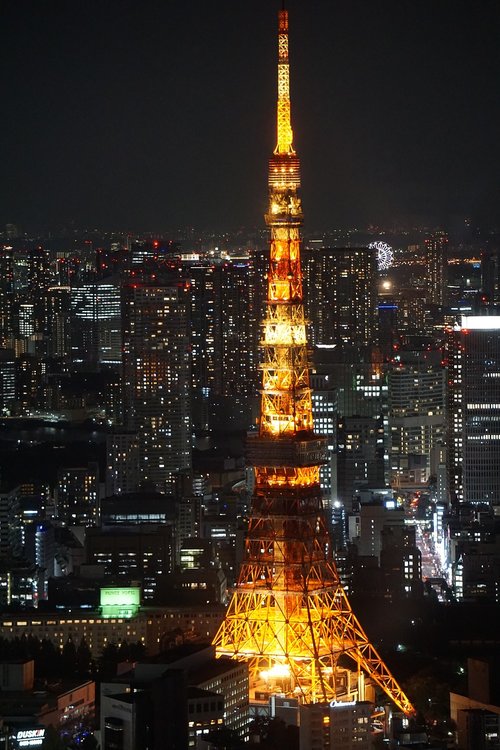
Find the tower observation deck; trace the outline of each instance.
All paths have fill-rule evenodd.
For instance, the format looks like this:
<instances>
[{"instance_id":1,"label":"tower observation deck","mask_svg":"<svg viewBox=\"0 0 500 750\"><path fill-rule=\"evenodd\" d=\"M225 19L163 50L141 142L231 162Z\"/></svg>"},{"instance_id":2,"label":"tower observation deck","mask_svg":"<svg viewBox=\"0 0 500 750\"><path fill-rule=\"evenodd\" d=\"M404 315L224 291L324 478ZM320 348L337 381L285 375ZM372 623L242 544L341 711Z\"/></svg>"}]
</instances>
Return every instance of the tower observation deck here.
<instances>
[{"instance_id":1,"label":"tower observation deck","mask_svg":"<svg viewBox=\"0 0 500 750\"><path fill-rule=\"evenodd\" d=\"M300 163L293 146L290 101L287 10L279 11L278 62L277 144L269 163L269 200L266 222L270 230L270 259L267 277L267 298L261 345L262 383L259 434L249 439L248 458L254 468L255 480L244 558L226 616L214 640L217 654L249 661L251 702L276 691L297 698L302 702L366 700L368 686L381 688L406 715L414 709L370 642L352 610L336 570L324 514L319 479L320 466L326 459L326 440L313 433L310 367L304 311L300 253L302 216L300 196Z\"/></svg>"}]
</instances>

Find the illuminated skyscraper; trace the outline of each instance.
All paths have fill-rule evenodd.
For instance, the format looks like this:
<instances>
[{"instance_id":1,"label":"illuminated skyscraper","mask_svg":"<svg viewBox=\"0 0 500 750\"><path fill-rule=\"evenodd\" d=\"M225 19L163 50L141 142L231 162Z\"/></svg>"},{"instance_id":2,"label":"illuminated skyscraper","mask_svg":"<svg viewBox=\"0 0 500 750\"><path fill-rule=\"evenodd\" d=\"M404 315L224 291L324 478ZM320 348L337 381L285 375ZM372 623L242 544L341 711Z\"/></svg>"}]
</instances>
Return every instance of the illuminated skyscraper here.
<instances>
[{"instance_id":1,"label":"illuminated skyscraper","mask_svg":"<svg viewBox=\"0 0 500 750\"><path fill-rule=\"evenodd\" d=\"M395 357L388 376L389 396L389 453L391 485L401 487L405 485L427 484L431 473L431 454L436 447L444 442L445 424L445 372L442 364L441 351L411 351L399 350Z\"/></svg>"},{"instance_id":2,"label":"illuminated skyscraper","mask_svg":"<svg viewBox=\"0 0 500 750\"><path fill-rule=\"evenodd\" d=\"M139 465L141 483L153 484L159 492L168 492L174 489L173 473L191 467L191 438L189 320L189 290L182 283L178 286L165 286L153 281L129 284L123 288L124 362L124 414L126 427L138 434L140 456Z\"/></svg>"},{"instance_id":3,"label":"illuminated skyscraper","mask_svg":"<svg viewBox=\"0 0 500 750\"><path fill-rule=\"evenodd\" d=\"M448 441L449 483L452 500L476 504L500 505L500 473L498 469L500 462L500 317L495 315L462 316L461 322L447 332L448 382Z\"/></svg>"},{"instance_id":4,"label":"illuminated skyscraper","mask_svg":"<svg viewBox=\"0 0 500 750\"><path fill-rule=\"evenodd\" d=\"M340 418L338 425L338 440L337 463L338 482L337 487L338 499L342 502L348 513L353 511L353 498L356 491L367 488L381 489L386 486L384 450L384 418L374 419L370 417L350 416Z\"/></svg>"},{"instance_id":5,"label":"illuminated skyscraper","mask_svg":"<svg viewBox=\"0 0 500 750\"><path fill-rule=\"evenodd\" d=\"M12 346L13 330L13 302L14 280L14 272L13 247L4 245L0 249L0 347Z\"/></svg>"},{"instance_id":6,"label":"illuminated skyscraper","mask_svg":"<svg viewBox=\"0 0 500 750\"><path fill-rule=\"evenodd\" d=\"M15 326L16 345L17 353L44 354L46 346L47 304L47 291L50 279L48 251L41 247L33 247L14 254L14 288L17 305L17 326Z\"/></svg>"},{"instance_id":7,"label":"illuminated skyscraper","mask_svg":"<svg viewBox=\"0 0 500 750\"><path fill-rule=\"evenodd\" d=\"M4 245L0 250L0 346L14 348L17 356L23 353L42 355L45 351L45 340L47 319L46 294L50 279L48 254L42 247L32 247L18 250Z\"/></svg>"},{"instance_id":8,"label":"illuminated skyscraper","mask_svg":"<svg viewBox=\"0 0 500 750\"><path fill-rule=\"evenodd\" d=\"M139 483L139 441L135 432L117 429L106 435L106 452L107 456L106 479L106 497L126 493L131 493L137 490Z\"/></svg>"},{"instance_id":9,"label":"illuminated skyscraper","mask_svg":"<svg viewBox=\"0 0 500 750\"><path fill-rule=\"evenodd\" d=\"M0 413L5 414L9 412L13 405L16 397L16 368L14 351L11 349L0 349Z\"/></svg>"},{"instance_id":10,"label":"illuminated skyscraper","mask_svg":"<svg viewBox=\"0 0 500 750\"><path fill-rule=\"evenodd\" d=\"M481 291L484 298L483 303L498 304L500 301L500 251L496 244L492 246L488 244L481 252Z\"/></svg>"},{"instance_id":11,"label":"illuminated skyscraper","mask_svg":"<svg viewBox=\"0 0 500 750\"><path fill-rule=\"evenodd\" d=\"M220 374L217 404L220 414L226 414L225 419L235 427L245 429L250 425L253 402L257 394L255 377L256 353L254 349L252 332L259 326L251 302L252 290L250 282L251 263L246 259L234 259L223 264L219 271L218 313L220 322L220 333L218 340L220 347L217 358Z\"/></svg>"},{"instance_id":12,"label":"illuminated skyscraper","mask_svg":"<svg viewBox=\"0 0 500 750\"><path fill-rule=\"evenodd\" d=\"M69 363L71 352L71 291L70 286L49 286L47 297L48 317L47 333L48 337L47 352L49 356L60 360L65 363Z\"/></svg>"},{"instance_id":13,"label":"illuminated skyscraper","mask_svg":"<svg viewBox=\"0 0 500 750\"><path fill-rule=\"evenodd\" d=\"M315 432L327 438L327 458L325 462L320 468L320 486L324 496L324 501L327 511L331 511L337 498L337 463L336 459L337 437L337 394L330 381L329 376L313 372L311 376L313 418Z\"/></svg>"},{"instance_id":14,"label":"illuminated skyscraper","mask_svg":"<svg viewBox=\"0 0 500 750\"><path fill-rule=\"evenodd\" d=\"M221 428L225 429L229 427L245 429L251 424L251 415L257 393L255 370L257 350L254 333L259 328L256 313L255 294L252 282L253 264L248 257L225 259L199 259L186 263L183 273L184 278L189 279L191 307L193 402L194 425L196 429Z\"/></svg>"},{"instance_id":15,"label":"illuminated skyscraper","mask_svg":"<svg viewBox=\"0 0 500 750\"><path fill-rule=\"evenodd\" d=\"M58 518L69 525L78 525L89 526L97 524L99 511L99 471L97 463L90 462L87 467L69 468L59 469L56 493L56 499Z\"/></svg>"},{"instance_id":16,"label":"illuminated skyscraper","mask_svg":"<svg viewBox=\"0 0 500 750\"><path fill-rule=\"evenodd\" d=\"M121 362L121 316L120 285L118 279L110 278L81 282L71 288L71 323L72 357L74 363L79 367L97 369L103 365L119 366Z\"/></svg>"},{"instance_id":17,"label":"illuminated skyscraper","mask_svg":"<svg viewBox=\"0 0 500 750\"><path fill-rule=\"evenodd\" d=\"M216 317L217 273L214 261L195 259L186 263L186 267L183 271L184 277L188 279L190 284L191 350L192 404L193 424L194 430L207 430L210 426L210 408L217 383L217 322Z\"/></svg>"},{"instance_id":18,"label":"illuminated skyscraper","mask_svg":"<svg viewBox=\"0 0 500 750\"><path fill-rule=\"evenodd\" d=\"M21 354L16 360L16 400L21 411L29 411L31 407L35 407L39 406L42 400L42 384L44 375L46 371L45 361L41 357L31 354Z\"/></svg>"},{"instance_id":19,"label":"illuminated skyscraper","mask_svg":"<svg viewBox=\"0 0 500 750\"><path fill-rule=\"evenodd\" d=\"M320 468L326 457L327 440L314 435L309 362L303 299L300 253L302 214L300 197L300 163L293 147L290 111L288 47L288 12L279 12L277 145L269 165L269 208L266 219L271 234L266 313L263 323L262 356L262 392L259 431L249 442L248 456L255 472L255 487L243 560L237 584L224 621L214 640L218 655L249 659L251 702L266 700L270 693L282 693L308 704L335 699L347 701L365 697L365 675L382 688L406 714L413 708L367 638L351 608L332 559L331 544L326 525L320 485ZM352 670L339 663L341 656L350 659Z\"/></svg>"},{"instance_id":20,"label":"illuminated skyscraper","mask_svg":"<svg viewBox=\"0 0 500 750\"><path fill-rule=\"evenodd\" d=\"M441 232L433 235L425 240L426 252L427 280L427 302L433 304L441 306L446 305L447 267L447 254L448 238L445 233Z\"/></svg>"},{"instance_id":21,"label":"illuminated skyscraper","mask_svg":"<svg viewBox=\"0 0 500 750\"><path fill-rule=\"evenodd\" d=\"M306 305L307 318L312 322L313 344L362 347L373 345L377 340L378 315L376 289L377 274L376 251L372 248L361 247L357 248L328 248L316 249L305 254L304 275L307 284Z\"/></svg>"}]
</instances>

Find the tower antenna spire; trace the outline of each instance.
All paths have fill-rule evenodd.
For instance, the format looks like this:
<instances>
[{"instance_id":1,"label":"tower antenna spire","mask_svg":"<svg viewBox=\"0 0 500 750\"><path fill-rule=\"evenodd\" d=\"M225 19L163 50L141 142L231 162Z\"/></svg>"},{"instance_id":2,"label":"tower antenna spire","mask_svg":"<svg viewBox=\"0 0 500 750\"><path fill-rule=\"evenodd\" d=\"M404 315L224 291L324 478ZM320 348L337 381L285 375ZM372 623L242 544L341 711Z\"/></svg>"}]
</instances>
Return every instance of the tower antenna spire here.
<instances>
[{"instance_id":1,"label":"tower antenna spire","mask_svg":"<svg viewBox=\"0 0 500 750\"><path fill-rule=\"evenodd\" d=\"M279 13L278 38L278 88L277 111L277 145L275 151L276 154L294 154L293 143L293 134L291 123L290 83L289 62L288 16L288 12L285 8L285 0L282 1L282 9Z\"/></svg>"}]
</instances>

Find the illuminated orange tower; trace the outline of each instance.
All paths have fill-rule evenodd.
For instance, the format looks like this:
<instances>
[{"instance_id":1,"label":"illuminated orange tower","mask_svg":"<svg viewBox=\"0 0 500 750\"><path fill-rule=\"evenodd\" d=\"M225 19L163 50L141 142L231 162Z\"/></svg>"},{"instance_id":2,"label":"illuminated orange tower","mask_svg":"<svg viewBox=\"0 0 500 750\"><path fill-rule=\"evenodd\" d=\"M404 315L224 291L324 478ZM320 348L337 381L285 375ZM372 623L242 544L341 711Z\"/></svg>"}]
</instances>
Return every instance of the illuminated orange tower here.
<instances>
[{"instance_id":1,"label":"illuminated orange tower","mask_svg":"<svg viewBox=\"0 0 500 750\"><path fill-rule=\"evenodd\" d=\"M326 440L313 434L309 360L304 312L300 252L302 213L299 195L301 166L293 147L290 109L287 10L279 12L277 145L269 164L269 205L266 222L270 229L270 258L266 315L263 322L261 411L259 433L249 440L249 461L254 466L255 484L244 559L227 613L214 641L218 654L249 660L251 700L274 691L297 697L303 702L365 699L366 678L381 687L405 714L413 713L412 706L368 639L351 608L332 559L330 540L324 517L318 472L326 454ZM350 669L340 662L340 657L350 657Z\"/></svg>"}]
</instances>

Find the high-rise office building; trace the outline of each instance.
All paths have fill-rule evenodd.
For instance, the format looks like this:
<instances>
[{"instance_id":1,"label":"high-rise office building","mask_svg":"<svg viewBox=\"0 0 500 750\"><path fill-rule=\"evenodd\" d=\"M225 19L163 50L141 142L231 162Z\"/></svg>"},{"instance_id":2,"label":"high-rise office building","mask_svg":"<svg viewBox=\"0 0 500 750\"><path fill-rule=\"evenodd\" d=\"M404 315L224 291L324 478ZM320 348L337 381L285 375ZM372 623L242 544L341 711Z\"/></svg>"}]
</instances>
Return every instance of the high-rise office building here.
<instances>
[{"instance_id":1,"label":"high-rise office building","mask_svg":"<svg viewBox=\"0 0 500 750\"><path fill-rule=\"evenodd\" d=\"M16 396L16 367L14 350L10 349L0 349L0 412L6 414L10 412L14 404Z\"/></svg>"},{"instance_id":2,"label":"high-rise office building","mask_svg":"<svg viewBox=\"0 0 500 750\"><path fill-rule=\"evenodd\" d=\"M427 289L426 296L427 302L435 305L442 306L446 304L447 270L447 258L448 236L443 232L438 232L429 237L425 241L426 253Z\"/></svg>"},{"instance_id":3,"label":"high-rise office building","mask_svg":"<svg viewBox=\"0 0 500 750\"><path fill-rule=\"evenodd\" d=\"M394 299L384 298L379 301L378 308L379 346L381 355L384 361L388 361L392 358L394 351L399 345L398 318L398 304Z\"/></svg>"},{"instance_id":4,"label":"high-rise office building","mask_svg":"<svg viewBox=\"0 0 500 750\"><path fill-rule=\"evenodd\" d=\"M330 389L335 390L338 421L336 451L333 459L335 468L333 489L334 511L344 515L352 510L352 498L358 488L365 486L381 488L386 484L388 463L387 459L388 429L387 406L388 391L387 378L387 364L381 362L377 351L361 350L351 346L318 345L314 351L314 370L313 379L320 377L326 378Z\"/></svg>"},{"instance_id":5,"label":"high-rise office building","mask_svg":"<svg viewBox=\"0 0 500 750\"><path fill-rule=\"evenodd\" d=\"M324 494L327 510L331 512L337 499L337 393L328 374L320 374L316 372L311 372L312 408L314 428L316 433L327 438L327 459L320 469L320 486Z\"/></svg>"},{"instance_id":6,"label":"high-rise office building","mask_svg":"<svg viewBox=\"0 0 500 750\"><path fill-rule=\"evenodd\" d=\"M0 346L15 348L16 354L27 353L41 355L45 354L47 317L47 291L50 280L49 255L42 247L31 247L18 249L5 245L0 250Z\"/></svg>"},{"instance_id":7,"label":"high-rise office building","mask_svg":"<svg viewBox=\"0 0 500 750\"><path fill-rule=\"evenodd\" d=\"M122 356L121 306L120 285L118 279L107 278L99 281L97 285L98 331L99 364L106 366L121 366Z\"/></svg>"},{"instance_id":8,"label":"high-rise office building","mask_svg":"<svg viewBox=\"0 0 500 750\"><path fill-rule=\"evenodd\" d=\"M71 290L69 286L52 286L48 288L47 297L48 320L47 321L47 353L49 357L60 360L64 363L69 363L71 354Z\"/></svg>"},{"instance_id":9,"label":"high-rise office building","mask_svg":"<svg viewBox=\"0 0 500 750\"><path fill-rule=\"evenodd\" d=\"M110 278L81 282L71 287L71 332L72 360L78 367L96 369L105 366L120 366L122 353L121 310L120 284L117 278Z\"/></svg>"},{"instance_id":10,"label":"high-rise office building","mask_svg":"<svg viewBox=\"0 0 500 750\"><path fill-rule=\"evenodd\" d=\"M217 386L217 373L220 363L217 355L219 330L217 323L217 272L215 263L212 259L202 260L197 257L184 262L183 275L189 279L190 289L191 346L192 398L193 427L198 430L208 430L210 426L210 409Z\"/></svg>"},{"instance_id":11,"label":"high-rise office building","mask_svg":"<svg viewBox=\"0 0 500 750\"><path fill-rule=\"evenodd\" d=\"M140 453L138 435L134 432L121 429L116 429L106 435L106 454L107 458L106 473L106 497L135 492L139 484L139 459Z\"/></svg>"},{"instance_id":12,"label":"high-rise office building","mask_svg":"<svg viewBox=\"0 0 500 750\"><path fill-rule=\"evenodd\" d=\"M17 353L45 354L46 344L47 308L47 292L50 282L50 272L48 252L43 247L31 247L26 249L15 252L13 258L14 290L14 302L13 331Z\"/></svg>"},{"instance_id":13,"label":"high-rise office building","mask_svg":"<svg viewBox=\"0 0 500 750\"><path fill-rule=\"evenodd\" d=\"M392 486L423 484L428 482L431 472L431 457L433 450L445 441L445 372L440 351L411 351L399 350L390 367L388 377L389 411L389 469Z\"/></svg>"},{"instance_id":14,"label":"high-rise office building","mask_svg":"<svg viewBox=\"0 0 500 750\"><path fill-rule=\"evenodd\" d=\"M386 590L393 599L398 599L421 591L422 583L422 555L416 543L416 531L414 526L403 525L405 526L389 525L381 530L382 544L380 555L380 565L384 574Z\"/></svg>"},{"instance_id":15,"label":"high-rise office building","mask_svg":"<svg viewBox=\"0 0 500 750\"><path fill-rule=\"evenodd\" d=\"M106 575L119 577L126 581L135 580L140 581L144 600L153 600L157 589L166 574L171 572L173 564L173 552L172 525L164 523L119 524L102 528L95 527L87 530L85 543L87 562L104 566Z\"/></svg>"},{"instance_id":16,"label":"high-rise office building","mask_svg":"<svg viewBox=\"0 0 500 750\"><path fill-rule=\"evenodd\" d=\"M386 485L386 466L384 432L384 418L375 419L370 417L361 417L353 416L339 418L338 426L337 475L337 492L338 500L343 503L348 514L353 511L353 497L358 490L366 488L382 490Z\"/></svg>"},{"instance_id":17,"label":"high-rise office building","mask_svg":"<svg viewBox=\"0 0 500 750\"><path fill-rule=\"evenodd\" d=\"M137 239L133 240L128 236L126 246L126 264L129 271L133 274L142 270L145 266L156 267L160 265L168 264L173 261L178 257L178 247L174 241L162 238L147 240Z\"/></svg>"},{"instance_id":18,"label":"high-rise office building","mask_svg":"<svg viewBox=\"0 0 500 750\"><path fill-rule=\"evenodd\" d=\"M256 393L255 365L257 354L257 334L258 328L256 295L252 285L253 275L253 262L247 255L243 257L225 258L197 258L184 260L182 274L190 283L193 398L194 426L198 429L225 427L246 428L250 424Z\"/></svg>"},{"instance_id":19,"label":"high-rise office building","mask_svg":"<svg viewBox=\"0 0 500 750\"><path fill-rule=\"evenodd\" d=\"M481 251L481 292L483 299L483 303L490 304L498 304L500 301L500 250L497 244L495 243L491 245L487 244Z\"/></svg>"},{"instance_id":20,"label":"high-rise office building","mask_svg":"<svg viewBox=\"0 0 500 750\"><path fill-rule=\"evenodd\" d=\"M42 395L43 379L46 369L45 361L39 356L31 354L21 354L16 360L16 401L21 412L28 412L31 408L35 408L43 404Z\"/></svg>"},{"instance_id":21,"label":"high-rise office building","mask_svg":"<svg viewBox=\"0 0 500 750\"><path fill-rule=\"evenodd\" d=\"M98 340L97 295L96 284L92 282L73 285L71 289L71 321L70 325L71 335L71 359L74 366L85 366L97 371L98 365Z\"/></svg>"},{"instance_id":22,"label":"high-rise office building","mask_svg":"<svg viewBox=\"0 0 500 750\"><path fill-rule=\"evenodd\" d=\"M452 501L480 504L500 505L500 473L498 469L500 462L500 315L467 316L463 315L453 329L448 329L446 342L448 373L448 411L447 415L449 484Z\"/></svg>"},{"instance_id":23,"label":"high-rise office building","mask_svg":"<svg viewBox=\"0 0 500 750\"><path fill-rule=\"evenodd\" d=\"M8 560L13 557L19 557L22 552L22 541L23 535L20 504L20 496L21 492L20 487L14 487L0 491L0 556Z\"/></svg>"},{"instance_id":24,"label":"high-rise office building","mask_svg":"<svg viewBox=\"0 0 500 750\"><path fill-rule=\"evenodd\" d=\"M74 525L91 526L97 523L99 516L99 471L97 463L91 462L87 467L63 468L58 471L56 493L57 517L68 525Z\"/></svg>"},{"instance_id":25,"label":"high-rise office building","mask_svg":"<svg viewBox=\"0 0 500 750\"><path fill-rule=\"evenodd\" d=\"M324 248L306 253L304 260L304 275L307 287L306 306L306 313L312 328L312 343L327 345L366 347L377 342L378 311L376 291L377 273L376 254L374 248L360 247L358 248Z\"/></svg>"},{"instance_id":26,"label":"high-rise office building","mask_svg":"<svg viewBox=\"0 0 500 750\"><path fill-rule=\"evenodd\" d=\"M395 301L397 305L397 330L400 337L405 340L412 336L423 336L427 334L429 323L428 305L424 295L423 290L419 289L405 287L400 289L395 296Z\"/></svg>"},{"instance_id":27,"label":"high-rise office building","mask_svg":"<svg viewBox=\"0 0 500 750\"><path fill-rule=\"evenodd\" d=\"M235 427L244 428L251 424L252 407L257 391L255 375L256 363L254 332L258 325L255 308L251 305L252 293L250 282L250 261L245 258L225 262L220 268L219 297L218 302L220 325L220 334L218 338L220 349L216 360L220 363L220 387L216 404L219 414L223 413L226 423L230 420Z\"/></svg>"},{"instance_id":28,"label":"high-rise office building","mask_svg":"<svg viewBox=\"0 0 500 750\"><path fill-rule=\"evenodd\" d=\"M361 352L354 347L318 346L313 350L314 372L328 378L329 387L336 389L338 412L340 416L359 416L377 418L387 415L388 386L387 381L387 365L381 361L380 357L376 351L365 350Z\"/></svg>"},{"instance_id":29,"label":"high-rise office building","mask_svg":"<svg viewBox=\"0 0 500 750\"><path fill-rule=\"evenodd\" d=\"M123 333L124 415L126 428L137 433L140 451L139 470L141 482L155 486L158 491L166 492L174 488L174 473L191 467L191 442L192 438L190 397L191 375L189 324L189 287L182 283L177 286L162 285L155 280L128 284L123 287Z\"/></svg>"},{"instance_id":30,"label":"high-rise office building","mask_svg":"<svg viewBox=\"0 0 500 750\"><path fill-rule=\"evenodd\" d=\"M12 346L13 330L13 301L14 279L14 271L13 248L4 244L0 249L0 347Z\"/></svg>"}]
</instances>

